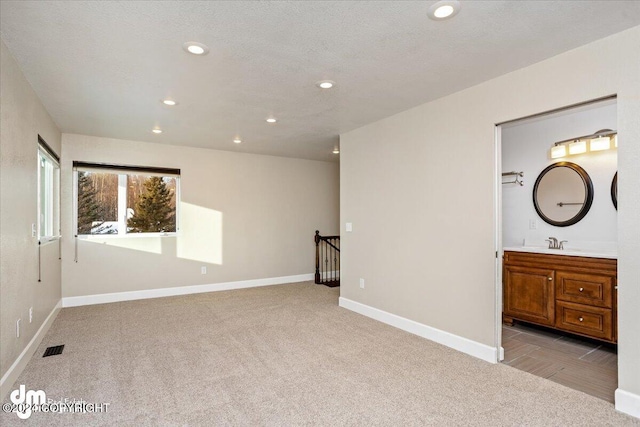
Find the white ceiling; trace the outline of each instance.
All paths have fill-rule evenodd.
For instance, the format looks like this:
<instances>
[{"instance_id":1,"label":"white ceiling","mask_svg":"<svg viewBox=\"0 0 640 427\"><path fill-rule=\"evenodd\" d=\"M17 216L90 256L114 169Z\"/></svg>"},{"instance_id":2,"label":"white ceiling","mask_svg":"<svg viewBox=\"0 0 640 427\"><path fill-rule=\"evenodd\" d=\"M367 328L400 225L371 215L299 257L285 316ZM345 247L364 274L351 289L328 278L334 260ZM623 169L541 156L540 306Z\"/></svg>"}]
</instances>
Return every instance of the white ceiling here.
<instances>
[{"instance_id":1,"label":"white ceiling","mask_svg":"<svg viewBox=\"0 0 640 427\"><path fill-rule=\"evenodd\" d=\"M321 160L337 160L331 151L339 142L339 134L606 36L640 24L640 1L462 1L461 13L449 20L434 22L425 14L434 1L306 1L302 2L96 1L1 1L1 36L62 132ZM209 45L210 54L200 57L188 54L181 48L185 41L196 41ZM336 88L323 92L313 84L322 78L337 81ZM174 97L180 104L172 108L159 103L165 97ZM279 122L270 126L264 119L273 114ZM155 125L165 130L160 136L150 132ZM231 142L237 134L243 139L242 145Z\"/></svg>"}]
</instances>

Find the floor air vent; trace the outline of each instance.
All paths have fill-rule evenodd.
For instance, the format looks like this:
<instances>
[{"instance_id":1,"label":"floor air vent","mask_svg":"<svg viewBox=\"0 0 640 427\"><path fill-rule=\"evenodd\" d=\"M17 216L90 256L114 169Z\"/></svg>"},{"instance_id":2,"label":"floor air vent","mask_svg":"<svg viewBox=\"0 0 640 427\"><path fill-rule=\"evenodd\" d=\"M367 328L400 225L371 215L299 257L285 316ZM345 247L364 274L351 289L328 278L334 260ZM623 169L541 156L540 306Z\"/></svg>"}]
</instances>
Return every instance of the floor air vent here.
<instances>
[{"instance_id":1,"label":"floor air vent","mask_svg":"<svg viewBox=\"0 0 640 427\"><path fill-rule=\"evenodd\" d=\"M44 357L52 356L62 354L64 347L64 345L60 345L58 346L48 347L45 352L43 356Z\"/></svg>"}]
</instances>

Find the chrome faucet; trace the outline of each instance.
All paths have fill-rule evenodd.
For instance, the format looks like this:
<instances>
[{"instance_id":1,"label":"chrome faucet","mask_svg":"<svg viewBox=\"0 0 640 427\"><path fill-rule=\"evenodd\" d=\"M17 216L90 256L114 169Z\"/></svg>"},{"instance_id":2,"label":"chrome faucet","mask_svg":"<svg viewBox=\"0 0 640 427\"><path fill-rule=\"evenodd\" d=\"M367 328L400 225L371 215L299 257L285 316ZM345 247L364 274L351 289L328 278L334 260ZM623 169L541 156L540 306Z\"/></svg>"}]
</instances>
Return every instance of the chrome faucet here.
<instances>
[{"instance_id":1,"label":"chrome faucet","mask_svg":"<svg viewBox=\"0 0 640 427\"><path fill-rule=\"evenodd\" d=\"M551 249L555 249L562 250L564 249L563 244L569 242L565 240L559 241L558 240L558 239L554 237L548 237L550 238L545 241L549 242L549 244L548 248Z\"/></svg>"}]
</instances>

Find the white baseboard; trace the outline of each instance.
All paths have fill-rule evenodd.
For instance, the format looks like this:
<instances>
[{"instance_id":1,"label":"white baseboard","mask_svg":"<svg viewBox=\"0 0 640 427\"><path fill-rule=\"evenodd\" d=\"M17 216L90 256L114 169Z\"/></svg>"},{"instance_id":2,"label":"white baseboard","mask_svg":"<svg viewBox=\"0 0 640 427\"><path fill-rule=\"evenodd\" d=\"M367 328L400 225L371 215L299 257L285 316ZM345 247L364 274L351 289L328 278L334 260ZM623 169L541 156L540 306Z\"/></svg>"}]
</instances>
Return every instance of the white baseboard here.
<instances>
[{"instance_id":1,"label":"white baseboard","mask_svg":"<svg viewBox=\"0 0 640 427\"><path fill-rule=\"evenodd\" d=\"M70 297L66 297L62 299L62 307L72 307L98 304L127 301L202 293L238 289L300 282L314 280L314 273L307 274L231 282L177 287L113 293Z\"/></svg>"},{"instance_id":2,"label":"white baseboard","mask_svg":"<svg viewBox=\"0 0 640 427\"><path fill-rule=\"evenodd\" d=\"M475 341L431 327L397 315L341 297L338 304L342 307L371 318L403 330L446 346L478 358L491 363L497 363L497 349Z\"/></svg>"},{"instance_id":3,"label":"white baseboard","mask_svg":"<svg viewBox=\"0 0 640 427\"><path fill-rule=\"evenodd\" d=\"M630 415L637 418L640 418L640 395L625 391L619 388L615 392L615 409L620 412Z\"/></svg>"},{"instance_id":4,"label":"white baseboard","mask_svg":"<svg viewBox=\"0 0 640 427\"><path fill-rule=\"evenodd\" d=\"M49 314L33 337L18 357L10 367L0 381L0 401L4 401L5 396L10 392L12 386L26 366L51 326L57 315L62 307L62 301L59 301Z\"/></svg>"}]
</instances>

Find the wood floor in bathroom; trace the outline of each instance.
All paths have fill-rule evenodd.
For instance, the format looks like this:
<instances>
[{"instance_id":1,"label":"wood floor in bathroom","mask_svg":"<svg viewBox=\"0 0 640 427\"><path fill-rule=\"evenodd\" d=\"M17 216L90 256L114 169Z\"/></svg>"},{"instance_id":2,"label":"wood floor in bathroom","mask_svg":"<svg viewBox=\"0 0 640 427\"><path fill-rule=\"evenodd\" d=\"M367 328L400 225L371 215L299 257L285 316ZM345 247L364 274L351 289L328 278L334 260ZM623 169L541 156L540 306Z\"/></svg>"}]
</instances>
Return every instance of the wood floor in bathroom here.
<instances>
[{"instance_id":1,"label":"wood floor in bathroom","mask_svg":"<svg viewBox=\"0 0 640 427\"><path fill-rule=\"evenodd\" d=\"M513 326L503 325L503 345L505 356L504 363L516 368L611 402L614 402L614 394L617 387L617 350L615 346L603 344L596 341L582 339L569 335L563 335L557 332L515 322Z\"/></svg>"}]
</instances>

